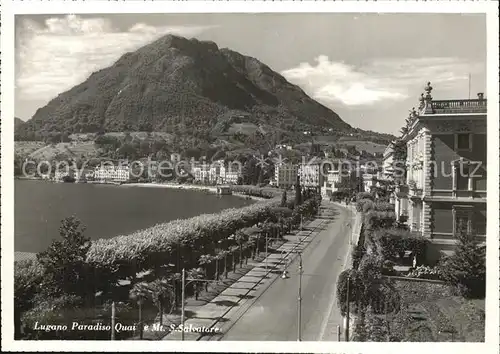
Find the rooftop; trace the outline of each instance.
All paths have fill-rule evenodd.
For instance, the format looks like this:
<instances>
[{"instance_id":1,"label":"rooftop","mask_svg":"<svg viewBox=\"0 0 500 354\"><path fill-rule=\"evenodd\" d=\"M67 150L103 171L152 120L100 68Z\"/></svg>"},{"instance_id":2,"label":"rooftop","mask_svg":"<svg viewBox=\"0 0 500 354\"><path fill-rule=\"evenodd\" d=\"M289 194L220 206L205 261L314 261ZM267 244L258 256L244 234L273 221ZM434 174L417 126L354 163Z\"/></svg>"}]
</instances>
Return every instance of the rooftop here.
<instances>
[{"instance_id":1,"label":"rooftop","mask_svg":"<svg viewBox=\"0 0 500 354\"><path fill-rule=\"evenodd\" d=\"M420 102L417 115L445 114L476 113L487 113L487 101L484 97L484 92L477 93L477 99L461 99L439 100L434 100L431 95L432 87L430 82L428 82L424 90L426 94L422 93L419 100Z\"/></svg>"}]
</instances>

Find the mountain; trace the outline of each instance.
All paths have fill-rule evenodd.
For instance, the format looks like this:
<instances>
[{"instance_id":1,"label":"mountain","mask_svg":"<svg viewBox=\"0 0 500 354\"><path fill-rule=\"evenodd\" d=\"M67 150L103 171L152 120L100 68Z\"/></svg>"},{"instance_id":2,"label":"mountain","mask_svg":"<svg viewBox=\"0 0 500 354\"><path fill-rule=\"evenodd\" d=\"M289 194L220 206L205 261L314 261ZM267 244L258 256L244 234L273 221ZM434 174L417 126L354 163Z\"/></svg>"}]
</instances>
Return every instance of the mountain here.
<instances>
[{"instance_id":1,"label":"mountain","mask_svg":"<svg viewBox=\"0 0 500 354\"><path fill-rule=\"evenodd\" d=\"M15 117L14 118L14 128L16 129L24 124L25 122L19 118Z\"/></svg>"},{"instance_id":2,"label":"mountain","mask_svg":"<svg viewBox=\"0 0 500 354\"><path fill-rule=\"evenodd\" d=\"M133 52L126 53L110 67L95 72L84 82L59 95L37 111L29 121L16 127L16 140L37 140L52 134L134 131L152 131L173 133L177 136L196 136L207 140L233 134L235 129L245 133L245 127L256 127L265 133L276 129L286 134L301 134L305 130L348 132L352 130L351 126L343 121L336 113L307 96L304 91L256 59L228 49L220 49L212 42L167 35Z\"/></svg>"}]
</instances>

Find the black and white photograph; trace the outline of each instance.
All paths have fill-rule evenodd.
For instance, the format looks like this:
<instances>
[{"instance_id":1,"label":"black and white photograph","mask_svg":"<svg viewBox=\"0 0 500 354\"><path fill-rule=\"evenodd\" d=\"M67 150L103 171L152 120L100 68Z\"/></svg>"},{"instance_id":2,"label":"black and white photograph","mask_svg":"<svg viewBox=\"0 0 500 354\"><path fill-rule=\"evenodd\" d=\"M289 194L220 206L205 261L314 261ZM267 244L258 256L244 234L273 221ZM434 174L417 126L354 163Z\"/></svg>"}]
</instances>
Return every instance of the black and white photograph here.
<instances>
[{"instance_id":1,"label":"black and white photograph","mask_svg":"<svg viewBox=\"0 0 500 354\"><path fill-rule=\"evenodd\" d=\"M83 340L97 350L222 350L322 351L349 353L423 352L417 345L430 342L444 352L497 352L499 343L498 162L498 8L487 2L449 2L413 8L352 6L350 11L301 11L302 7L263 3L251 10L248 2L238 11L237 2L195 6L189 1L160 6L157 2L110 2L101 11L96 2L73 2L54 11L55 3L13 2L2 11L2 339L13 349L80 348ZM392 343L371 350L374 342Z\"/></svg>"}]
</instances>

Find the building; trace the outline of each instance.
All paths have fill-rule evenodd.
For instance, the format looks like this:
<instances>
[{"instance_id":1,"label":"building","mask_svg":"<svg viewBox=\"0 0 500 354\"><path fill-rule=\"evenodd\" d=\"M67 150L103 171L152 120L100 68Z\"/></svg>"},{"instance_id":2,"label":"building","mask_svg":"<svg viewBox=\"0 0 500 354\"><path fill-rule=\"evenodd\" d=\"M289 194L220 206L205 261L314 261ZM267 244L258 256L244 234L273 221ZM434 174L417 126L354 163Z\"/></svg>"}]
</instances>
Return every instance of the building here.
<instances>
[{"instance_id":1,"label":"building","mask_svg":"<svg viewBox=\"0 0 500 354\"><path fill-rule=\"evenodd\" d=\"M224 160L219 160L214 162L210 165L209 174L209 179L211 183L221 184L225 183L226 168L225 167Z\"/></svg>"},{"instance_id":2,"label":"building","mask_svg":"<svg viewBox=\"0 0 500 354\"><path fill-rule=\"evenodd\" d=\"M194 165L192 171L194 178L195 181L198 181L204 184L209 184L210 182L210 167L208 164L204 163L200 164L199 163Z\"/></svg>"},{"instance_id":3,"label":"building","mask_svg":"<svg viewBox=\"0 0 500 354\"><path fill-rule=\"evenodd\" d=\"M296 183L299 170L299 166L295 164L287 163L280 163L275 166L274 180L273 184L282 189L287 189L292 188Z\"/></svg>"},{"instance_id":4,"label":"building","mask_svg":"<svg viewBox=\"0 0 500 354\"><path fill-rule=\"evenodd\" d=\"M327 171L324 169L328 166L324 165L318 158L312 158L314 159L307 163L300 163L298 173L301 187L305 188L316 189L319 191L324 182L324 178Z\"/></svg>"},{"instance_id":5,"label":"building","mask_svg":"<svg viewBox=\"0 0 500 354\"><path fill-rule=\"evenodd\" d=\"M105 182L127 182L130 178L130 169L128 165L121 165L116 166L112 165L104 165L96 167L94 173L94 179L98 181Z\"/></svg>"},{"instance_id":6,"label":"building","mask_svg":"<svg viewBox=\"0 0 500 354\"><path fill-rule=\"evenodd\" d=\"M371 192L373 188L377 186L377 175L375 174L369 173L365 173L362 178L363 180L363 184L362 186L363 190L361 191L366 192Z\"/></svg>"},{"instance_id":7,"label":"building","mask_svg":"<svg viewBox=\"0 0 500 354\"><path fill-rule=\"evenodd\" d=\"M339 192L344 191L349 192L355 187L354 183L355 175L351 169L350 163L345 161L332 161L326 169L326 175L324 179L323 184L321 187L321 194L323 198L330 198L334 192Z\"/></svg>"},{"instance_id":8,"label":"building","mask_svg":"<svg viewBox=\"0 0 500 354\"><path fill-rule=\"evenodd\" d=\"M226 185L220 185L222 186L217 186L217 194L220 195L231 195L232 193L230 186Z\"/></svg>"},{"instance_id":9,"label":"building","mask_svg":"<svg viewBox=\"0 0 500 354\"><path fill-rule=\"evenodd\" d=\"M384 151L383 154L382 170L384 178L391 179L393 178L394 170L394 165L393 167L394 159L394 155L393 142L391 142Z\"/></svg>"},{"instance_id":10,"label":"building","mask_svg":"<svg viewBox=\"0 0 500 354\"><path fill-rule=\"evenodd\" d=\"M238 182L241 176L241 172L238 170L232 171L234 170L227 170L225 174L225 183L228 184L238 184Z\"/></svg>"},{"instance_id":11,"label":"building","mask_svg":"<svg viewBox=\"0 0 500 354\"><path fill-rule=\"evenodd\" d=\"M413 110L408 122L407 131L403 137L407 145L407 176L405 189L399 189L399 198L408 200L407 211L410 230L421 234L433 241L428 256L428 261L436 260L443 254L452 254L458 231L465 230L473 234L481 240L485 240L486 230L486 128L487 101L480 92L477 99L434 100L431 95L432 88L429 82L425 90L426 94L421 94L419 111Z\"/></svg>"}]
</instances>

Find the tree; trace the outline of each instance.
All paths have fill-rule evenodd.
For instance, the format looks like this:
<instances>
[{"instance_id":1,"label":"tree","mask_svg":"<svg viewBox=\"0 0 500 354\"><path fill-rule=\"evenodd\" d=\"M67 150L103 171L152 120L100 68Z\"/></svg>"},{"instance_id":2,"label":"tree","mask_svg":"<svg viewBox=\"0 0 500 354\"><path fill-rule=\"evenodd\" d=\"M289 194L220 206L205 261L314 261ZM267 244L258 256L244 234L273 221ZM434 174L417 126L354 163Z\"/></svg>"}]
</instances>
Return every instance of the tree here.
<instances>
[{"instance_id":1,"label":"tree","mask_svg":"<svg viewBox=\"0 0 500 354\"><path fill-rule=\"evenodd\" d=\"M168 279L161 278L157 279L150 283L148 283L147 289L153 303L158 309L159 313L160 325L162 325L163 321L163 316L164 310L168 302L172 307L174 303L174 288ZM138 292L138 294L143 294Z\"/></svg>"},{"instance_id":2,"label":"tree","mask_svg":"<svg viewBox=\"0 0 500 354\"><path fill-rule=\"evenodd\" d=\"M444 279L449 283L458 288L462 295L472 298L484 298L486 289L485 285L486 279L486 247L478 242L473 235L462 230L457 237L457 243L454 254L444 259L440 266Z\"/></svg>"},{"instance_id":3,"label":"tree","mask_svg":"<svg viewBox=\"0 0 500 354\"><path fill-rule=\"evenodd\" d=\"M140 330L140 338L142 339L143 332L142 331L143 326L142 321L142 306L147 299L150 295L150 288L146 282L141 282L135 284L129 292L129 298L137 302L138 306L138 322Z\"/></svg>"},{"instance_id":4,"label":"tree","mask_svg":"<svg viewBox=\"0 0 500 354\"><path fill-rule=\"evenodd\" d=\"M282 207L286 207L287 205L287 195L286 191L283 191L280 205Z\"/></svg>"},{"instance_id":5,"label":"tree","mask_svg":"<svg viewBox=\"0 0 500 354\"><path fill-rule=\"evenodd\" d=\"M88 279L88 272L86 264L86 258L87 252L90 247L90 239L84 236L85 228L75 216L71 216L62 220L59 230L62 240L54 240L47 250L36 255L39 262L45 269L44 290L58 294L73 294L83 296L88 295L86 283Z\"/></svg>"},{"instance_id":6,"label":"tree","mask_svg":"<svg viewBox=\"0 0 500 354\"><path fill-rule=\"evenodd\" d=\"M404 181L406 178L406 169L407 147L406 142L400 139L396 139L392 144L393 154L393 159L392 168L395 170L394 177L397 181Z\"/></svg>"},{"instance_id":7,"label":"tree","mask_svg":"<svg viewBox=\"0 0 500 354\"><path fill-rule=\"evenodd\" d=\"M300 205L302 202L302 195L301 190L300 179L298 175L296 179L295 190L295 205Z\"/></svg>"}]
</instances>

